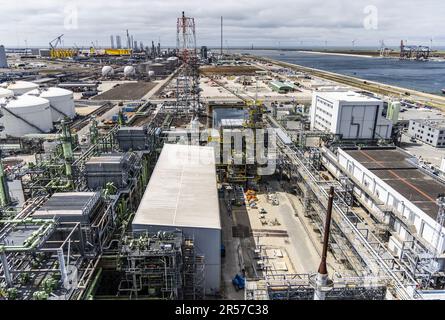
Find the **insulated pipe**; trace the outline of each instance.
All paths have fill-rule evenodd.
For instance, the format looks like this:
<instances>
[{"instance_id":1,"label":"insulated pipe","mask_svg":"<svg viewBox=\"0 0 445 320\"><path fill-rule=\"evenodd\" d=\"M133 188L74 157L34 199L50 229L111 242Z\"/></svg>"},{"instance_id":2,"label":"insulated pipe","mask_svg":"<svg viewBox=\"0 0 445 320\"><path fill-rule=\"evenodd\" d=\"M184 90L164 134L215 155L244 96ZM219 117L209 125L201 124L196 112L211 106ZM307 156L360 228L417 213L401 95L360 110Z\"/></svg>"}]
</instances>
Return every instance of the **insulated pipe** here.
<instances>
[{"instance_id":1,"label":"insulated pipe","mask_svg":"<svg viewBox=\"0 0 445 320\"><path fill-rule=\"evenodd\" d=\"M1 161L1 150L0 153L0 205L3 207L7 206L10 202L9 190L2 162Z\"/></svg>"},{"instance_id":2,"label":"insulated pipe","mask_svg":"<svg viewBox=\"0 0 445 320\"><path fill-rule=\"evenodd\" d=\"M70 129L69 128L66 124L64 120L61 121L62 129L62 139L61 137L62 142L63 154L65 161L65 173L68 178L70 183L72 187L73 186L72 177L72 168L71 164L73 160L72 142Z\"/></svg>"},{"instance_id":3,"label":"insulated pipe","mask_svg":"<svg viewBox=\"0 0 445 320\"><path fill-rule=\"evenodd\" d=\"M12 287L13 285L12 277L11 276L7 259L6 255L3 251L0 255L1 260L3 267L4 274L6 282L9 287Z\"/></svg>"},{"instance_id":4,"label":"insulated pipe","mask_svg":"<svg viewBox=\"0 0 445 320\"><path fill-rule=\"evenodd\" d=\"M326 293L322 290L327 284L328 278L327 263L327 254L329 241L330 229L332 217L332 213L333 203L335 191L334 187L332 186L329 193L328 205L325 223L323 242L323 248L321 257L321 261L319 267L316 282L316 289L314 293L314 300L325 300Z\"/></svg>"},{"instance_id":5,"label":"insulated pipe","mask_svg":"<svg viewBox=\"0 0 445 320\"><path fill-rule=\"evenodd\" d=\"M378 121L379 110L379 106L377 106L376 109L375 117L374 122L372 137L373 140L377 139L376 138L377 125Z\"/></svg>"}]
</instances>

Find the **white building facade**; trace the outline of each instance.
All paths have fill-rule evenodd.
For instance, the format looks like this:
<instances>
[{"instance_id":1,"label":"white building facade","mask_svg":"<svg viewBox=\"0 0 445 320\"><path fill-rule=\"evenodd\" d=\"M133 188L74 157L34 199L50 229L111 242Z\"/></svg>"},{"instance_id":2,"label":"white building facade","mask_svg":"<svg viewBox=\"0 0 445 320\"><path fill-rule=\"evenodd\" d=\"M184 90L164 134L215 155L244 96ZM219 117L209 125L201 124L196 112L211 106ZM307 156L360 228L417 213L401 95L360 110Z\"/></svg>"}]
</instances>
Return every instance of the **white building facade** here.
<instances>
[{"instance_id":1,"label":"white building facade","mask_svg":"<svg viewBox=\"0 0 445 320\"><path fill-rule=\"evenodd\" d=\"M310 116L311 120L311 130L324 131L340 136L341 139L348 140L367 140L390 139L392 131L392 122L382 116L383 106L383 101L354 92L350 91L344 92L337 91L331 92L319 92L315 91L313 94Z\"/></svg>"},{"instance_id":2,"label":"white building facade","mask_svg":"<svg viewBox=\"0 0 445 320\"><path fill-rule=\"evenodd\" d=\"M425 143L433 146L439 148L445 148L445 119L429 119L427 120L421 119L419 120L410 120L408 131L409 135Z\"/></svg>"},{"instance_id":3,"label":"white building facade","mask_svg":"<svg viewBox=\"0 0 445 320\"><path fill-rule=\"evenodd\" d=\"M385 160L377 158L375 163L376 167L369 168L368 162L358 161L348 150L338 149L336 156L328 150L323 160L325 165L336 177L346 176L354 183L354 194L361 204L370 212L373 217L389 226L392 231L388 243L388 247L394 255L400 257L403 248L415 239L430 248L436 248L439 254L443 254L445 250L445 243L444 239L445 229L436 222L437 214L439 214L439 208L430 205L435 201L440 191L445 191L445 184L435 180L416 168L416 158L408 158L412 165L402 169L386 169L379 167L380 161L388 161L387 163L391 163L391 155ZM409 176L415 176L426 188L421 188ZM429 197L431 202L429 207L424 205ZM413 189L410 193L405 192L409 186ZM444 268L442 259L440 268ZM382 171L387 171L386 177ZM394 152L394 159L398 156Z\"/></svg>"}]
</instances>

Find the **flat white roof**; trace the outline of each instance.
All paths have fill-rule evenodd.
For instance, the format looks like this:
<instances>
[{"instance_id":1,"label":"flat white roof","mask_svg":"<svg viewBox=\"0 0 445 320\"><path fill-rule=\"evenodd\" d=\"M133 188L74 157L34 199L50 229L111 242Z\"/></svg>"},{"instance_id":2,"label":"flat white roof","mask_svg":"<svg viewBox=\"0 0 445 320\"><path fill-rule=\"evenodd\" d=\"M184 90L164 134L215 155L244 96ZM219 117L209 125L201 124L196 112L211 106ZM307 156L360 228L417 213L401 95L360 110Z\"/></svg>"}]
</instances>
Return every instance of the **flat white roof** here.
<instances>
[{"instance_id":1,"label":"flat white roof","mask_svg":"<svg viewBox=\"0 0 445 320\"><path fill-rule=\"evenodd\" d=\"M217 188L215 157L214 147L193 146L173 144L165 144L162 151L133 221L133 228L138 228L142 225L148 225L204 228L211 229L221 229L219 206Z\"/></svg>"},{"instance_id":2,"label":"flat white roof","mask_svg":"<svg viewBox=\"0 0 445 320\"><path fill-rule=\"evenodd\" d=\"M356 102L372 102L381 103L382 101L380 99L368 96L352 91L326 91L328 92L322 91L324 92L315 92L317 95L331 101L335 101Z\"/></svg>"},{"instance_id":3,"label":"flat white roof","mask_svg":"<svg viewBox=\"0 0 445 320\"><path fill-rule=\"evenodd\" d=\"M221 119L221 125L224 127L243 127L244 125L245 120L243 119Z\"/></svg>"}]
</instances>

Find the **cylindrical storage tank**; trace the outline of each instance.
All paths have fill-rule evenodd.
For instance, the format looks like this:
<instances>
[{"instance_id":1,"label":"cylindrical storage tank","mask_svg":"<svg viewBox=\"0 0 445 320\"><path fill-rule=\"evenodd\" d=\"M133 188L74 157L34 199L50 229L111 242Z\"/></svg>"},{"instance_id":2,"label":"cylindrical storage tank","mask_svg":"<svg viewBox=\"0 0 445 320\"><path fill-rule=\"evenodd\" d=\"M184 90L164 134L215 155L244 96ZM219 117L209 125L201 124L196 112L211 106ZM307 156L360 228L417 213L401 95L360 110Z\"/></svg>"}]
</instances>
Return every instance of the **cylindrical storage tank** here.
<instances>
[{"instance_id":1,"label":"cylindrical storage tank","mask_svg":"<svg viewBox=\"0 0 445 320\"><path fill-rule=\"evenodd\" d=\"M102 69L102 76L104 77L108 77L113 75L114 73L114 69L110 66L104 66Z\"/></svg>"},{"instance_id":2,"label":"cylindrical storage tank","mask_svg":"<svg viewBox=\"0 0 445 320\"><path fill-rule=\"evenodd\" d=\"M150 77L154 77L155 76L155 72L153 71L148 71L148 76Z\"/></svg>"},{"instance_id":3,"label":"cylindrical storage tank","mask_svg":"<svg viewBox=\"0 0 445 320\"><path fill-rule=\"evenodd\" d=\"M154 72L157 75L163 75L165 74L166 66L163 64L155 63L150 65L149 66L149 70Z\"/></svg>"},{"instance_id":4,"label":"cylindrical storage tank","mask_svg":"<svg viewBox=\"0 0 445 320\"><path fill-rule=\"evenodd\" d=\"M172 68L172 69L176 67L178 62L178 58L176 57L169 57L167 60L167 62L170 68Z\"/></svg>"},{"instance_id":5,"label":"cylindrical storage tank","mask_svg":"<svg viewBox=\"0 0 445 320\"><path fill-rule=\"evenodd\" d=\"M58 122L62 120L66 117L73 119L76 117L75 105L72 91L60 88L54 87L41 91L40 97L45 99L50 102L50 108L53 122Z\"/></svg>"},{"instance_id":6,"label":"cylindrical storage tank","mask_svg":"<svg viewBox=\"0 0 445 320\"><path fill-rule=\"evenodd\" d=\"M14 92L14 95L17 96L21 95L38 88L39 87L38 85L31 82L23 81L17 81L9 84L7 88L8 89Z\"/></svg>"},{"instance_id":7,"label":"cylindrical storage tank","mask_svg":"<svg viewBox=\"0 0 445 320\"><path fill-rule=\"evenodd\" d=\"M135 69L137 73L143 75L147 73L147 64L145 63L140 63L142 64L138 64Z\"/></svg>"},{"instance_id":8,"label":"cylindrical storage tank","mask_svg":"<svg viewBox=\"0 0 445 320\"><path fill-rule=\"evenodd\" d=\"M124 76L126 77L130 77L135 75L135 68L132 66L126 66L124 69Z\"/></svg>"},{"instance_id":9,"label":"cylindrical storage tank","mask_svg":"<svg viewBox=\"0 0 445 320\"><path fill-rule=\"evenodd\" d=\"M6 98L14 96L14 92L10 90L0 87L0 98Z\"/></svg>"},{"instance_id":10,"label":"cylindrical storage tank","mask_svg":"<svg viewBox=\"0 0 445 320\"><path fill-rule=\"evenodd\" d=\"M6 98L0 99L0 108L3 115L0 119L0 124L4 129L3 134L16 137L21 137L24 135L34 133L48 133L53 129L53 125L50 107L50 102L46 99L29 95L24 95L17 98Z\"/></svg>"}]
</instances>

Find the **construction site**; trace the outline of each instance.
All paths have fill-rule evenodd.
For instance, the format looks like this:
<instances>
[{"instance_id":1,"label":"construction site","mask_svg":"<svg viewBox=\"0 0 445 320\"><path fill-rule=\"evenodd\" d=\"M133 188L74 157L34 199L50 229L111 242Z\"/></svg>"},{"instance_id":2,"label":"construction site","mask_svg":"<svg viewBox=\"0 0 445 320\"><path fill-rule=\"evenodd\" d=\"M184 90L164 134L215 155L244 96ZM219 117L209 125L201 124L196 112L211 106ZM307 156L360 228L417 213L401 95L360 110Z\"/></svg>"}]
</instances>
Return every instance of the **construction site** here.
<instances>
[{"instance_id":1,"label":"construction site","mask_svg":"<svg viewBox=\"0 0 445 320\"><path fill-rule=\"evenodd\" d=\"M439 114L445 103L444 98L413 91L408 103L405 90L246 54L229 54L223 50L223 21L221 17L221 48L196 47L200 22L182 12L176 21L176 49L153 44L151 48L137 42L127 29L127 44L122 45L120 36L111 36L111 47L61 48L62 34L32 59L26 54L18 67L0 75L0 300L13 300L367 300L414 300L445 299L445 169L426 164L413 146L401 141L408 131L406 121L401 115L411 104L430 104Z\"/></svg>"}]
</instances>

